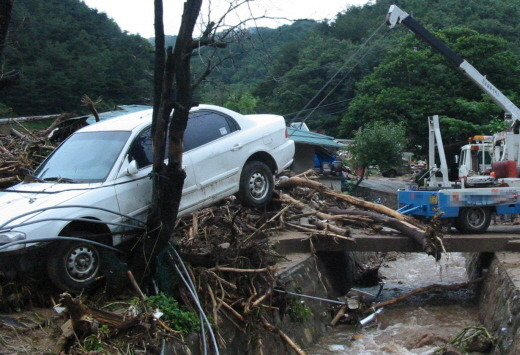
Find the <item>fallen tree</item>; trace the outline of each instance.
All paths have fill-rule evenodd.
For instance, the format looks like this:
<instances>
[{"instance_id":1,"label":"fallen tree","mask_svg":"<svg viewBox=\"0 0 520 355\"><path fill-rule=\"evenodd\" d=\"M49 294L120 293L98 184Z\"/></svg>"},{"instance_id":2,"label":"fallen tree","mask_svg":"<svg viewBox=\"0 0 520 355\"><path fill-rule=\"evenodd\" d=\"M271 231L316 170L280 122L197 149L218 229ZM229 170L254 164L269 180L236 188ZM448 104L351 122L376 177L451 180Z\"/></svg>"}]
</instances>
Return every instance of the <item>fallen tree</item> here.
<instances>
[{"instance_id":1,"label":"fallen tree","mask_svg":"<svg viewBox=\"0 0 520 355\"><path fill-rule=\"evenodd\" d=\"M290 189L299 187L308 188L339 201L343 201L358 208L351 207L347 209L336 208L331 208L325 209L326 214L322 211L317 211L310 209L318 218L330 221L343 221L349 223L355 222L357 217L362 217L361 221L365 223L369 222L382 224L398 231L414 240L427 253L439 259L442 252L442 238L439 232L439 228L434 224L428 227L411 217L402 214L385 206L331 190L324 185L318 182L302 176L296 176L286 179L280 180L277 186L281 189ZM298 201L286 196L286 201L290 202L304 210L305 206Z\"/></svg>"}]
</instances>

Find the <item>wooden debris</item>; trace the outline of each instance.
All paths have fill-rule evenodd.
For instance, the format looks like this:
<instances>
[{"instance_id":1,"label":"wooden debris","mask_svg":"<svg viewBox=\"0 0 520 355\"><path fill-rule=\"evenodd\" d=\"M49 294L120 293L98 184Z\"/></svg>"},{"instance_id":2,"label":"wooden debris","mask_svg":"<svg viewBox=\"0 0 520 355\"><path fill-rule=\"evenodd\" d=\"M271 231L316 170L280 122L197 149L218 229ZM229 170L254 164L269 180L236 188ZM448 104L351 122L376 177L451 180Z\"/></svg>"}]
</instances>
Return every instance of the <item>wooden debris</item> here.
<instances>
[{"instance_id":1,"label":"wooden debris","mask_svg":"<svg viewBox=\"0 0 520 355\"><path fill-rule=\"evenodd\" d=\"M127 274L132 285L135 290L139 296L142 301L146 301L147 298L146 297L140 288L138 284L133 275L132 271L128 270L127 273Z\"/></svg>"},{"instance_id":2,"label":"wooden debris","mask_svg":"<svg viewBox=\"0 0 520 355\"><path fill-rule=\"evenodd\" d=\"M258 269L240 269L236 268L224 267L217 266L208 270L213 271L223 272L242 273L261 273L270 272L274 270L274 269L269 267Z\"/></svg>"},{"instance_id":3,"label":"wooden debris","mask_svg":"<svg viewBox=\"0 0 520 355\"><path fill-rule=\"evenodd\" d=\"M260 318L264 327L271 332L275 332L279 334L283 341L284 340L297 354L301 355L305 355L306 353L288 336L281 330L277 327L268 322L263 316L260 316Z\"/></svg>"},{"instance_id":4,"label":"wooden debris","mask_svg":"<svg viewBox=\"0 0 520 355\"><path fill-rule=\"evenodd\" d=\"M345 306L341 306L341 307L335 316L330 323L331 326L335 326L339 321L345 314L347 310L347 305L343 305Z\"/></svg>"},{"instance_id":5,"label":"wooden debris","mask_svg":"<svg viewBox=\"0 0 520 355\"><path fill-rule=\"evenodd\" d=\"M93 102L88 95L83 95L81 99L81 101L82 105L88 107L91 111L93 114L95 118L95 121L98 122L100 121L100 117L98 112L96 108L96 104L99 104L101 101L101 99L96 100L96 102Z\"/></svg>"},{"instance_id":6,"label":"wooden debris","mask_svg":"<svg viewBox=\"0 0 520 355\"><path fill-rule=\"evenodd\" d=\"M328 216L321 211L316 213L317 218L338 221L351 222L359 217L378 223L384 224L399 231L417 242L425 252L439 259L442 251L442 239L438 237L435 228L427 228L414 218L406 216L385 206L366 201L352 196L334 191L328 188L322 184L304 177L291 177L291 178L280 180L277 186L283 189L306 188L311 189L325 196L334 198L337 201L343 201L358 208L340 209L336 208L330 208L325 211L335 216ZM305 212L306 205L287 195L282 195L282 201L288 201L297 206ZM359 208L368 209L368 211Z\"/></svg>"},{"instance_id":7,"label":"wooden debris","mask_svg":"<svg viewBox=\"0 0 520 355\"><path fill-rule=\"evenodd\" d=\"M0 188L6 188L24 180L24 177L38 166L55 147L55 142L61 142L76 130L86 125L85 121L86 117L79 119L67 121L67 119L76 116L73 114L65 114L57 116L55 120L47 129L30 131L19 122L14 119L11 121L19 125L15 128L11 126L10 131L10 135L0 134ZM30 183L31 179L25 181Z\"/></svg>"},{"instance_id":8,"label":"wooden debris","mask_svg":"<svg viewBox=\"0 0 520 355\"><path fill-rule=\"evenodd\" d=\"M383 307L394 304L401 301L414 295L432 290L437 290L448 291L461 289L466 288L472 284L478 283L484 279L484 277L479 277L481 278L474 279L466 282L454 284L447 284L449 285L441 284L433 284L425 287L419 288L408 293L393 299L378 303L371 307L374 309L382 308Z\"/></svg>"}]
</instances>

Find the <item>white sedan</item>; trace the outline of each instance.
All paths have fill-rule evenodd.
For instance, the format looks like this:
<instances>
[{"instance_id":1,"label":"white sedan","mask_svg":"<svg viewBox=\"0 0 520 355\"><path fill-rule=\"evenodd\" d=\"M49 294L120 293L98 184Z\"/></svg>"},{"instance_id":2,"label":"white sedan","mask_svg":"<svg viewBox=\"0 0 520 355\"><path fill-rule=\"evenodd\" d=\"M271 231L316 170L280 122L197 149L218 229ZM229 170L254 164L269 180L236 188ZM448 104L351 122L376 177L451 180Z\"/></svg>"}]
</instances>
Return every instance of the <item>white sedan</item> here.
<instances>
[{"instance_id":1,"label":"white sedan","mask_svg":"<svg viewBox=\"0 0 520 355\"><path fill-rule=\"evenodd\" d=\"M152 145L151 130L152 110L143 110L88 126L76 132L48 157L35 172L33 182L18 184L0 194L0 270L13 269L14 265L8 256L17 253L41 238L64 237L88 238L113 247L125 239L125 230L139 225L139 221L145 221L152 195L151 167L152 159ZM244 204L260 207L270 200L273 189L273 175L289 166L293 161L294 143L288 136L283 117L275 115L243 115L217 106L201 105L192 109L184 137L183 167L186 174L179 211L179 217L235 193ZM92 286L101 271L100 247L89 243L71 240L53 241L44 251L48 274L52 282L61 290L79 291Z\"/></svg>"}]
</instances>

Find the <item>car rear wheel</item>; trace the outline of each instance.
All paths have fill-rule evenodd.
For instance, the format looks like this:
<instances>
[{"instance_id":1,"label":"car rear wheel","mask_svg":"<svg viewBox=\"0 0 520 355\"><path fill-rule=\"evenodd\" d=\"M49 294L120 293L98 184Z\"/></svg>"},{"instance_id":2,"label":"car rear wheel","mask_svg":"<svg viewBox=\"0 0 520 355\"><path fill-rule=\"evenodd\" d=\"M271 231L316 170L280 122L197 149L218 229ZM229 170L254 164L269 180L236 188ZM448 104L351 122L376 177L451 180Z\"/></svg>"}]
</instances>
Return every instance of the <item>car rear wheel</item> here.
<instances>
[{"instance_id":1,"label":"car rear wheel","mask_svg":"<svg viewBox=\"0 0 520 355\"><path fill-rule=\"evenodd\" d=\"M245 164L240 179L240 185L238 195L239 200L245 205L252 207L259 207L265 205L271 198L273 192L274 182L273 175L269 167L265 163L258 161L252 161Z\"/></svg>"},{"instance_id":2,"label":"car rear wheel","mask_svg":"<svg viewBox=\"0 0 520 355\"><path fill-rule=\"evenodd\" d=\"M388 173L388 177L391 178L395 178L397 176L397 172L393 169L391 169Z\"/></svg>"},{"instance_id":3,"label":"car rear wheel","mask_svg":"<svg viewBox=\"0 0 520 355\"><path fill-rule=\"evenodd\" d=\"M461 209L457 218L455 226L460 232L468 234L471 233L482 233L486 231L491 221L491 213L488 208L478 207L471 207L467 208L463 208Z\"/></svg>"},{"instance_id":4,"label":"car rear wheel","mask_svg":"<svg viewBox=\"0 0 520 355\"><path fill-rule=\"evenodd\" d=\"M64 241L54 248L47 262L47 271L52 282L61 290L78 293L84 290L92 289L100 273L101 263L101 255L98 249L95 245L85 242L76 242ZM84 231L72 231L69 236L84 238L90 237L94 234Z\"/></svg>"}]
</instances>

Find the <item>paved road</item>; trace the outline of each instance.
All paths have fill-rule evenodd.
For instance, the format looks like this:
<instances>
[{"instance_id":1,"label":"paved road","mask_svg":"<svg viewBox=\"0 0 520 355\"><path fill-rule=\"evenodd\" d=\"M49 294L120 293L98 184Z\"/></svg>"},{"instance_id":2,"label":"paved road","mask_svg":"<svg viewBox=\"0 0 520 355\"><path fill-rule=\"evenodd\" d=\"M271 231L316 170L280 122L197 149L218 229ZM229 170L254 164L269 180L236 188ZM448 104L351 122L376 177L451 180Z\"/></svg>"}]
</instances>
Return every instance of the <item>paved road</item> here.
<instances>
[{"instance_id":1,"label":"paved road","mask_svg":"<svg viewBox=\"0 0 520 355\"><path fill-rule=\"evenodd\" d=\"M501 236L499 235L510 234L520 234L520 225L491 225L486 233L480 235L490 236L494 235ZM454 229L453 228L452 233L453 235L458 234L460 234Z\"/></svg>"},{"instance_id":2,"label":"paved road","mask_svg":"<svg viewBox=\"0 0 520 355\"><path fill-rule=\"evenodd\" d=\"M385 192L388 193L392 193L397 194L397 190L401 188L405 188L407 181L399 178L370 177L370 178L362 181L360 185L361 187L368 188L372 190Z\"/></svg>"}]
</instances>

